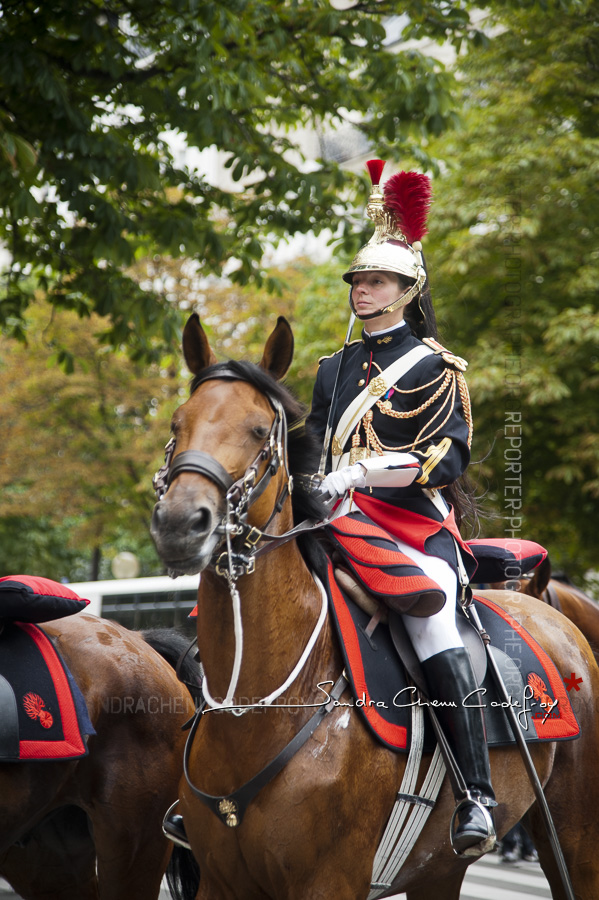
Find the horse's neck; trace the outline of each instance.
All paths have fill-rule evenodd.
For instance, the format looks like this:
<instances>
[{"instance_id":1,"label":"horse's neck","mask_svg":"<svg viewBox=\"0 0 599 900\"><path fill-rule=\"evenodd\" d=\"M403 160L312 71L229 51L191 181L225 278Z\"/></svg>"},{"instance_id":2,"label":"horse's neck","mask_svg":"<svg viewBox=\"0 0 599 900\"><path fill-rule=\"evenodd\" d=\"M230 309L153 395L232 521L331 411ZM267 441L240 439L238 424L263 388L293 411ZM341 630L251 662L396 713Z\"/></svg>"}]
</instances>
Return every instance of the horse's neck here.
<instances>
[{"instance_id":1,"label":"horse's neck","mask_svg":"<svg viewBox=\"0 0 599 900\"><path fill-rule=\"evenodd\" d=\"M318 621L322 606L322 596L301 555L295 541L291 541L257 559L255 573L241 577L237 583L240 599L243 634L243 655L235 698L238 703L256 702L281 686L294 668L310 638ZM210 571L202 575L198 607L198 647L204 667L211 697L220 700L225 697L233 669L236 641L232 599L226 579ZM300 676L287 693L296 693L305 679ZM304 676L311 668L307 664ZM310 676L310 683L315 685L314 679Z\"/></svg>"}]
</instances>

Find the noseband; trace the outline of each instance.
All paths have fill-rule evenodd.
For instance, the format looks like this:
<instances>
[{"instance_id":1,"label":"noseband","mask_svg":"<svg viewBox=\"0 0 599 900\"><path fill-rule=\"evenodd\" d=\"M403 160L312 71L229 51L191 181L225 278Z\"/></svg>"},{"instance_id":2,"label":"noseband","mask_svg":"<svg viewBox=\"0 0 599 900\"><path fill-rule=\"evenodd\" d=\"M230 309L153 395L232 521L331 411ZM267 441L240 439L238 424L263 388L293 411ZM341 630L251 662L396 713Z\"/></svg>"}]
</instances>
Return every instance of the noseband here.
<instances>
[{"instance_id":1,"label":"noseband","mask_svg":"<svg viewBox=\"0 0 599 900\"><path fill-rule=\"evenodd\" d=\"M236 579L244 574L250 574L254 571L256 547L261 538L265 536L263 530L247 524L247 516L250 508L264 492L282 464L287 477L274 505L272 513L262 528L266 528L282 507L292 489L292 479L289 472L287 450L287 422L285 412L279 400L267 392L265 395L275 415L267 440L255 459L247 468L241 478L235 481L218 460L204 451L188 450L175 456L176 440L172 436L165 448L165 461L154 477L153 485L158 501L164 497L175 478L184 471L202 475L211 480L225 495L226 511L215 531L223 535L211 562L218 574ZM225 366L196 380L194 390L207 380L243 380L237 372ZM262 476L258 480L258 472L264 461L268 463ZM225 540L227 544L227 551L221 551Z\"/></svg>"}]
</instances>

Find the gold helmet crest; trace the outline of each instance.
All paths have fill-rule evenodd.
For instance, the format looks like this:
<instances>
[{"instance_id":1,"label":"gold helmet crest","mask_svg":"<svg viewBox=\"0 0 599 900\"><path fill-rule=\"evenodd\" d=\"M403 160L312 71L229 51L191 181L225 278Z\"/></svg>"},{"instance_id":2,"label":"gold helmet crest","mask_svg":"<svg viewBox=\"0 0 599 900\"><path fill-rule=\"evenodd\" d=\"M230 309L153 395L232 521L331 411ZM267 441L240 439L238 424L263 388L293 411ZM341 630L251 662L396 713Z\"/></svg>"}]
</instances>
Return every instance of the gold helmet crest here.
<instances>
[{"instance_id":1,"label":"gold helmet crest","mask_svg":"<svg viewBox=\"0 0 599 900\"><path fill-rule=\"evenodd\" d=\"M361 248L342 277L347 283L352 284L352 276L355 272L367 270L387 271L415 280L412 297L420 292L426 280L426 273L421 253L422 248L421 239L427 232L426 223L432 195L430 179L421 173L403 171L391 177L381 189L380 181L385 162L381 160L370 160L366 163L371 179L372 187L366 214L375 222L375 232L367 244Z\"/></svg>"}]
</instances>

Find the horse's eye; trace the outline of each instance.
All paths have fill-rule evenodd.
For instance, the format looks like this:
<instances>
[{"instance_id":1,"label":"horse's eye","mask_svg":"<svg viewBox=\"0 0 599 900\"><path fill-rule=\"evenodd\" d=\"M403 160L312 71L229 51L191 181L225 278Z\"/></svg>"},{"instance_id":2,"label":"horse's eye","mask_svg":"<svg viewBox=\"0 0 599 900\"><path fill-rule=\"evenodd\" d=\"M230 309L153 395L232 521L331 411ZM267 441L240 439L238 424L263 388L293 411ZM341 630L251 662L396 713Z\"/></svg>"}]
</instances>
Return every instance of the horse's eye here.
<instances>
[{"instance_id":1,"label":"horse's eye","mask_svg":"<svg viewBox=\"0 0 599 900\"><path fill-rule=\"evenodd\" d=\"M255 426L251 429L256 438L260 440L265 440L268 436L269 432L269 428L265 426Z\"/></svg>"}]
</instances>

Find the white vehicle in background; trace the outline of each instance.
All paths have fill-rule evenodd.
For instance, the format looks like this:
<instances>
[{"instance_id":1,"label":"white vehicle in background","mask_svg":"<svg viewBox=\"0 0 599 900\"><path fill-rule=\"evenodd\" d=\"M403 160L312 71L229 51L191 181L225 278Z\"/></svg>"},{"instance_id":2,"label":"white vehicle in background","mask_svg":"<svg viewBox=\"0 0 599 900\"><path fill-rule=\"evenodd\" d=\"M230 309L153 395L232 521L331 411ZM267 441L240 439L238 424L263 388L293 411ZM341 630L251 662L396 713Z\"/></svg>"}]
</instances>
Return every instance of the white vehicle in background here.
<instances>
[{"instance_id":1,"label":"white vehicle in background","mask_svg":"<svg viewBox=\"0 0 599 900\"><path fill-rule=\"evenodd\" d=\"M192 637L195 633L195 619L189 619L189 614L196 605L200 576L180 576L175 579L165 576L155 576L72 583L67 585L80 596L90 601L87 612L117 621L126 627L136 630L157 627L178 627Z\"/></svg>"}]
</instances>

